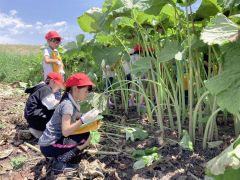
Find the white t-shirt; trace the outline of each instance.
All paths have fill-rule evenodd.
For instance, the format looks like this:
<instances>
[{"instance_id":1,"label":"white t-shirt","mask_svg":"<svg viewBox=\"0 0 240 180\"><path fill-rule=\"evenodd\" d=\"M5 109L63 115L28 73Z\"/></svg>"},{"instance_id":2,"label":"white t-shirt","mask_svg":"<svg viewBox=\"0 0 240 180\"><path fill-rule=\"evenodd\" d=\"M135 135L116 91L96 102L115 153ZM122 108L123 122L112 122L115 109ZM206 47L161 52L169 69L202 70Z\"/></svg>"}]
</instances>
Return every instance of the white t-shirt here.
<instances>
[{"instance_id":1,"label":"white t-shirt","mask_svg":"<svg viewBox=\"0 0 240 180\"><path fill-rule=\"evenodd\" d=\"M47 107L48 111L49 110L55 109L55 108L59 103L59 101L55 99L55 95L53 94L51 94L49 95L42 100L42 104L46 107Z\"/></svg>"},{"instance_id":2,"label":"white t-shirt","mask_svg":"<svg viewBox=\"0 0 240 180\"><path fill-rule=\"evenodd\" d=\"M46 79L48 74L53 71L53 68L51 63L46 63L45 60L45 56L49 56L49 58L52 58L52 51L53 51L50 47L46 47L45 49L44 47L43 54L44 58L43 59L43 64L44 78L44 82Z\"/></svg>"},{"instance_id":3,"label":"white t-shirt","mask_svg":"<svg viewBox=\"0 0 240 180\"><path fill-rule=\"evenodd\" d=\"M105 69L103 69L103 78L115 77L115 72L111 70L111 69L110 65L106 65Z\"/></svg>"},{"instance_id":4,"label":"white t-shirt","mask_svg":"<svg viewBox=\"0 0 240 180\"><path fill-rule=\"evenodd\" d=\"M140 55L138 54L134 54L130 56L130 62L132 65L140 59Z\"/></svg>"},{"instance_id":5,"label":"white t-shirt","mask_svg":"<svg viewBox=\"0 0 240 180\"><path fill-rule=\"evenodd\" d=\"M127 61L123 61L122 65L125 75L130 74L130 70L129 63Z\"/></svg>"},{"instance_id":6,"label":"white t-shirt","mask_svg":"<svg viewBox=\"0 0 240 180\"><path fill-rule=\"evenodd\" d=\"M106 64L105 65L105 60L102 60L101 65L103 74L103 78L115 77L115 72L111 70L111 69L110 65Z\"/></svg>"}]
</instances>

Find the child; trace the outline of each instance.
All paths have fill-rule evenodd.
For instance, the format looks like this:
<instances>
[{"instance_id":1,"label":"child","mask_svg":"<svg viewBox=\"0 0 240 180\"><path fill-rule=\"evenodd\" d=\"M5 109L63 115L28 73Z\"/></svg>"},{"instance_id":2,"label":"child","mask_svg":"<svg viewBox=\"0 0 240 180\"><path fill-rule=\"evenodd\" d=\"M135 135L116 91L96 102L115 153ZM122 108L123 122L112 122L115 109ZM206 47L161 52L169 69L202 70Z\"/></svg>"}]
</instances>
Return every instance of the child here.
<instances>
[{"instance_id":1,"label":"child","mask_svg":"<svg viewBox=\"0 0 240 180\"><path fill-rule=\"evenodd\" d=\"M113 69L112 70L111 66L105 63L105 59L104 61L103 59L101 65L103 74L103 78L105 85L106 91L111 90L111 86L112 86L115 75L115 73ZM114 104L109 97L108 104L111 106L115 105Z\"/></svg>"},{"instance_id":2,"label":"child","mask_svg":"<svg viewBox=\"0 0 240 180\"><path fill-rule=\"evenodd\" d=\"M48 46L43 50L44 52L43 66L44 72L44 81L46 78L48 73L52 72L63 73L63 64L57 49L59 46L61 42L62 38L56 31L49 31L45 36L46 41L47 39Z\"/></svg>"},{"instance_id":3,"label":"child","mask_svg":"<svg viewBox=\"0 0 240 180\"><path fill-rule=\"evenodd\" d=\"M63 69L63 64L61 58L57 49L59 46L61 42L62 38L56 31L50 31L45 35L45 39L47 40L48 47L46 47L43 51L44 56L43 61L44 79L44 81L47 77L47 74L51 72L55 72L60 73L63 77L65 73ZM60 100L61 96L61 95L60 91L55 93L56 98Z\"/></svg>"},{"instance_id":4,"label":"child","mask_svg":"<svg viewBox=\"0 0 240 180\"><path fill-rule=\"evenodd\" d=\"M62 86L63 88L63 79L61 75L57 73L53 72L49 73L45 81L31 88L26 89L25 92L30 94L25 106L24 115L29 125L29 131L37 138L39 138L42 134L46 127L47 122L49 121L53 113L56 106L59 102L59 101L55 99L54 93L58 91Z\"/></svg>"},{"instance_id":5,"label":"child","mask_svg":"<svg viewBox=\"0 0 240 180\"><path fill-rule=\"evenodd\" d=\"M88 132L81 134L73 135L79 128L83 124L93 120L97 117L99 111L94 109L81 116L79 102L85 100L89 92L94 85L88 76L82 73L76 73L69 77L66 82L66 91L63 96L60 103L56 109L50 121L49 121L43 134L39 140L40 149L44 156L49 157L55 157L52 167L53 172L58 173L75 169L75 166L69 163L69 161L78 155L85 147L89 145L90 139L90 133Z\"/></svg>"},{"instance_id":6,"label":"child","mask_svg":"<svg viewBox=\"0 0 240 180\"><path fill-rule=\"evenodd\" d=\"M133 49L131 49L129 53L130 55L130 65L131 67L137 62L141 59L141 55L143 55L144 51L142 46L137 44L138 45L135 45ZM128 104L129 102L129 107L135 106L136 105L135 102L135 95L137 94L133 93L131 95ZM141 77L141 79L139 79L139 77L134 74L132 74L132 77L134 81L139 82L139 80L146 79L146 75L144 72ZM140 98L140 108L145 108L144 102L144 98L142 95ZM145 87L144 88L145 90Z\"/></svg>"}]
</instances>

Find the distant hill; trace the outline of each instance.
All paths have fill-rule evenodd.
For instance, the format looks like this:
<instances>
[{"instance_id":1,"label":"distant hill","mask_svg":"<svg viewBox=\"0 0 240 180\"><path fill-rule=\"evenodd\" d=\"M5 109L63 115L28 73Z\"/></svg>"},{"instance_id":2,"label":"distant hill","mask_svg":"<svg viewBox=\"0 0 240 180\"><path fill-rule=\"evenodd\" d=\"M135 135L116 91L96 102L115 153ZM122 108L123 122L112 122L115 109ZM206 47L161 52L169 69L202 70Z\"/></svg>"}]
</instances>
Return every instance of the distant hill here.
<instances>
[{"instance_id":1,"label":"distant hill","mask_svg":"<svg viewBox=\"0 0 240 180\"><path fill-rule=\"evenodd\" d=\"M4 53L2 52L9 53L16 53L24 55L25 54L34 53L32 54L39 53L41 51L40 48L42 46L38 45L26 45L22 44L24 45L18 44L17 45L11 44L0 44L0 53Z\"/></svg>"}]
</instances>

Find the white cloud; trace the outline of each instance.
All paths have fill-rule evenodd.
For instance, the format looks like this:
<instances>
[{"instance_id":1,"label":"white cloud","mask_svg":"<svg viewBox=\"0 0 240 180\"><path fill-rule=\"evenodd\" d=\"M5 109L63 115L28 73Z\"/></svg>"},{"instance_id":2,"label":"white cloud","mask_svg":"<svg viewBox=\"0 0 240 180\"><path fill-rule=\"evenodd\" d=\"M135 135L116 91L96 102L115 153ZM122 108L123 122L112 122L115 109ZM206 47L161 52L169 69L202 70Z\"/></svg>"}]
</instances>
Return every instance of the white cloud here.
<instances>
[{"instance_id":1,"label":"white cloud","mask_svg":"<svg viewBox=\"0 0 240 180\"><path fill-rule=\"evenodd\" d=\"M29 41L33 42L35 37L35 39L42 39L43 43L44 41L44 37L47 31L54 30L60 33L64 38L64 40L73 39L74 39L76 34L78 34L76 31L76 26L74 32L71 33L71 28L74 28L73 27L69 28L70 27L66 21L61 21L49 23L45 23L40 21L37 21L33 23L28 23L21 19L19 16L18 12L16 10L12 10L8 12L10 13L4 13L0 11L0 32L1 36L0 39L0 43L24 43L23 40L26 39L26 42ZM64 37L66 34L67 38Z\"/></svg>"},{"instance_id":2,"label":"white cloud","mask_svg":"<svg viewBox=\"0 0 240 180\"><path fill-rule=\"evenodd\" d=\"M17 11L13 9L14 10L10 10L9 12L11 16L14 16L19 12Z\"/></svg>"}]
</instances>

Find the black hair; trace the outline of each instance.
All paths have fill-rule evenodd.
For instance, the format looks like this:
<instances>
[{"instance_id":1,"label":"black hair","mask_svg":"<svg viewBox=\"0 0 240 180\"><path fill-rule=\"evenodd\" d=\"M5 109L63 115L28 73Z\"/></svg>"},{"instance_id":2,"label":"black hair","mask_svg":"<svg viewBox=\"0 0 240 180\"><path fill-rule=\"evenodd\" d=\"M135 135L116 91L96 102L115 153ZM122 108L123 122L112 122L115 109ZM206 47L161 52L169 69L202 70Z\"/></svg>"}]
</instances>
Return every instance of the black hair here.
<instances>
[{"instance_id":1,"label":"black hair","mask_svg":"<svg viewBox=\"0 0 240 180\"><path fill-rule=\"evenodd\" d=\"M64 92L61 98L60 102L61 102L68 97L68 93L71 91L71 87L67 87Z\"/></svg>"},{"instance_id":2,"label":"black hair","mask_svg":"<svg viewBox=\"0 0 240 180\"><path fill-rule=\"evenodd\" d=\"M48 85L50 82L50 78L48 76L44 82Z\"/></svg>"}]
</instances>

